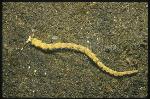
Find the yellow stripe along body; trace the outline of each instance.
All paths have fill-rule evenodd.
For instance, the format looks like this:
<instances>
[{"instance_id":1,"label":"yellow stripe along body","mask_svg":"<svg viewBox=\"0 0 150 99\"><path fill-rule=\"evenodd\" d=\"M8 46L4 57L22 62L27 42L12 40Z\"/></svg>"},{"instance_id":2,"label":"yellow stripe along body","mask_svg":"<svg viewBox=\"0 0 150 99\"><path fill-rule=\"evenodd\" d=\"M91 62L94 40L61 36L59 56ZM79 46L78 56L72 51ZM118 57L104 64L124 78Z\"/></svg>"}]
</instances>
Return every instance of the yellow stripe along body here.
<instances>
[{"instance_id":1,"label":"yellow stripe along body","mask_svg":"<svg viewBox=\"0 0 150 99\"><path fill-rule=\"evenodd\" d=\"M104 71L112 75L117 76L121 76L133 74L138 72L138 70L127 71L119 72L111 69L106 66L101 62L99 60L93 52L87 48L83 46L72 43L54 43L48 44L44 43L40 40L39 40L36 38L30 38L30 40L31 44L35 46L36 47L43 49L53 50L56 49L64 49L62 48L72 49L78 51L79 51L85 54L95 62L98 66L100 68Z\"/></svg>"}]
</instances>

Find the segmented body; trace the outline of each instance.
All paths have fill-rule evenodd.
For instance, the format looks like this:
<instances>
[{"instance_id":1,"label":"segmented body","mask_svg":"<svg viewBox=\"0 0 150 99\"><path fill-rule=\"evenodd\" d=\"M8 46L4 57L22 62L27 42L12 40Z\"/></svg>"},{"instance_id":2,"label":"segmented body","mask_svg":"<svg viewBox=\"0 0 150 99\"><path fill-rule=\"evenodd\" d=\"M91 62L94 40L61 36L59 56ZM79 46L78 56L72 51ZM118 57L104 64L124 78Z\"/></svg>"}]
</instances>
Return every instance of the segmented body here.
<instances>
[{"instance_id":1,"label":"segmented body","mask_svg":"<svg viewBox=\"0 0 150 99\"><path fill-rule=\"evenodd\" d=\"M85 47L81 45L78 45L74 43L55 43L47 44L43 42L42 41L37 39L38 38L31 38L31 36L30 36L27 42L32 42L30 43L36 47L43 49L47 50L46 49L50 50L59 49L65 49L63 48L67 49L71 49L82 52L83 53L93 60L97 65L99 68L108 73L115 76L121 76L133 74L138 72L138 70L126 71L121 71L123 72L113 70L103 64L96 56L92 51Z\"/></svg>"}]
</instances>

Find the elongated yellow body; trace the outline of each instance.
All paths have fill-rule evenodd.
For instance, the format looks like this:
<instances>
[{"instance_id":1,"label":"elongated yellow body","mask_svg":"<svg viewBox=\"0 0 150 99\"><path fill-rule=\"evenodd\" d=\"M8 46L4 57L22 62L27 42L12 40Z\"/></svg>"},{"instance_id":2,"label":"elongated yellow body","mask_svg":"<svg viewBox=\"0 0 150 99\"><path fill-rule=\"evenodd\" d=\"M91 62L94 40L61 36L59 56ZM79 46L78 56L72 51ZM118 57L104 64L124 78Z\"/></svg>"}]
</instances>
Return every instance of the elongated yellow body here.
<instances>
[{"instance_id":1,"label":"elongated yellow body","mask_svg":"<svg viewBox=\"0 0 150 99\"><path fill-rule=\"evenodd\" d=\"M32 42L30 43L36 47L43 49L53 50L56 49L65 49L63 48L72 49L78 51L79 51L85 54L95 62L99 68L108 73L115 76L121 76L133 74L138 72L138 70L126 71L121 72L113 70L104 65L96 56L92 51L85 47L81 45L79 45L72 43L54 43L48 44L44 43L40 40L39 40L36 38L31 38L31 36L29 36L29 38L27 42Z\"/></svg>"}]
</instances>

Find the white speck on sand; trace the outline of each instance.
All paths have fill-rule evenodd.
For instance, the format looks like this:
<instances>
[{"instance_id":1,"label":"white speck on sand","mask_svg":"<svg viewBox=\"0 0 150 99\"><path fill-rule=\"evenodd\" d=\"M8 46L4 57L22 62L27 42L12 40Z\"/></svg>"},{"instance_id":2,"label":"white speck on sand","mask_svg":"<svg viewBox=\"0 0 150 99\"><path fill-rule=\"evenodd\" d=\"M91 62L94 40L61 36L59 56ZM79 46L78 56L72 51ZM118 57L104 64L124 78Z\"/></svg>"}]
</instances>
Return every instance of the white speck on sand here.
<instances>
[{"instance_id":1,"label":"white speck on sand","mask_svg":"<svg viewBox=\"0 0 150 99\"><path fill-rule=\"evenodd\" d=\"M89 43L89 40L87 40L87 43Z\"/></svg>"},{"instance_id":2,"label":"white speck on sand","mask_svg":"<svg viewBox=\"0 0 150 99\"><path fill-rule=\"evenodd\" d=\"M58 38L58 36L53 36L52 38L53 40L57 40Z\"/></svg>"},{"instance_id":3,"label":"white speck on sand","mask_svg":"<svg viewBox=\"0 0 150 99\"><path fill-rule=\"evenodd\" d=\"M99 40L99 38L96 39Z\"/></svg>"},{"instance_id":4,"label":"white speck on sand","mask_svg":"<svg viewBox=\"0 0 150 99\"><path fill-rule=\"evenodd\" d=\"M38 31L35 29L30 30L33 32L34 32Z\"/></svg>"},{"instance_id":5,"label":"white speck on sand","mask_svg":"<svg viewBox=\"0 0 150 99\"><path fill-rule=\"evenodd\" d=\"M36 71L38 70L34 70L34 73L38 72Z\"/></svg>"},{"instance_id":6,"label":"white speck on sand","mask_svg":"<svg viewBox=\"0 0 150 99\"><path fill-rule=\"evenodd\" d=\"M45 71L44 75L48 74L46 73Z\"/></svg>"}]
</instances>

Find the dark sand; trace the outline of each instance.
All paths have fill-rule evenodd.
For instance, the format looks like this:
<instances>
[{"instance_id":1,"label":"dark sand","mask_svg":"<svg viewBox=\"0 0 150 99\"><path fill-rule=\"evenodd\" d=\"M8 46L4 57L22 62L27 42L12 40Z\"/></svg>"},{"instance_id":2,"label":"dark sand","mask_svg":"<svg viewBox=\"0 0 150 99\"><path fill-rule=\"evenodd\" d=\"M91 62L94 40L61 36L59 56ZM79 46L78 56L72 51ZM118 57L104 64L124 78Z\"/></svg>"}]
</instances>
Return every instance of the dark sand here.
<instances>
[{"instance_id":1,"label":"dark sand","mask_svg":"<svg viewBox=\"0 0 150 99\"><path fill-rule=\"evenodd\" d=\"M88 98L93 97L111 97L115 98L120 97L143 97L147 96L147 90L148 58L148 46L147 42L148 34L148 4L143 2L139 3L115 3L111 2L101 3L90 3L86 2L78 3L73 2L71 3L3 3L3 34L3 58L2 56L3 65L2 69L3 73L2 77L3 77L2 93L3 97L72 97L76 97L80 98L84 97ZM113 69L119 71L138 69L139 73L135 75L127 77L119 77L119 78L111 76L106 73L101 71L88 57L83 54L77 52L65 50L54 51L47 53L40 50L28 44L22 51L20 50L29 36L33 32L35 32L35 37L47 43L58 42L70 42L82 45L91 49L104 64Z\"/></svg>"}]
</instances>

